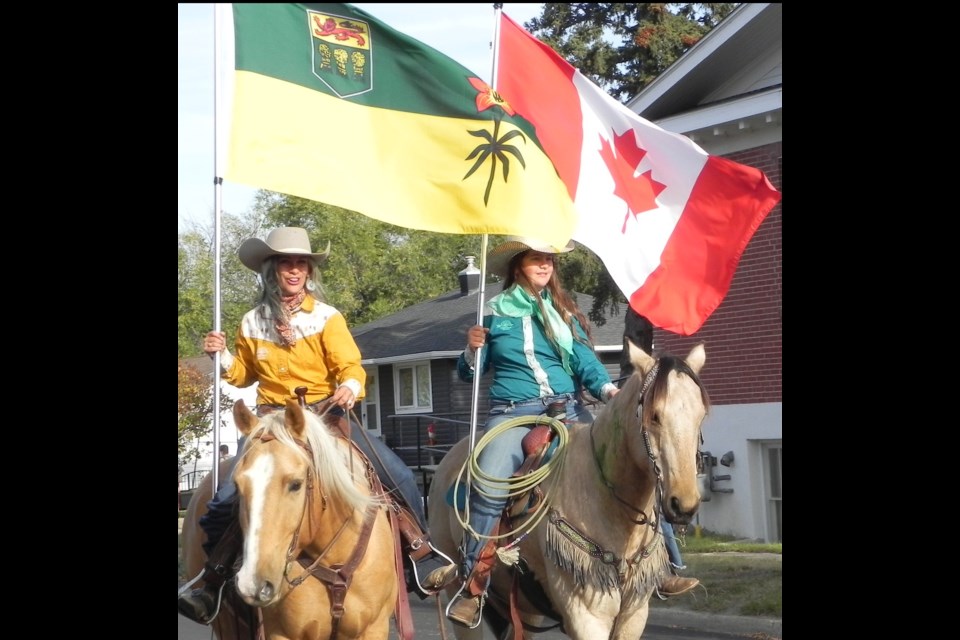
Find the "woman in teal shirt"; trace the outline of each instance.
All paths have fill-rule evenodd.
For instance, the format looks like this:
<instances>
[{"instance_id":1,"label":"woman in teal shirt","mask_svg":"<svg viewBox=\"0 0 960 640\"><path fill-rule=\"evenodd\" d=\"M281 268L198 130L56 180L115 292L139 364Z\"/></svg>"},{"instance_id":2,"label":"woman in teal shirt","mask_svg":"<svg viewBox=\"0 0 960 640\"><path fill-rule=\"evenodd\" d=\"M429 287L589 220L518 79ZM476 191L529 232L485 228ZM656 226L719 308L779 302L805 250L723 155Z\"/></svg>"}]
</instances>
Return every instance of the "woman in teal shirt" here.
<instances>
[{"instance_id":1,"label":"woman in teal shirt","mask_svg":"<svg viewBox=\"0 0 960 640\"><path fill-rule=\"evenodd\" d=\"M543 415L552 403L564 403L567 418L588 423L594 418L579 400L578 392L581 385L595 397L607 402L618 391L590 343L589 326L583 314L561 286L555 263L556 255L574 250L573 244L557 249L534 239L511 237L489 253L486 270L503 278L503 291L487 302L483 325L472 326L467 332L468 344L458 362L458 376L467 383L473 380L476 368L476 350L482 345L481 376L493 368L494 378L489 390L490 408L485 428L489 429L514 417ZM506 503L505 490L485 488L493 496L472 492L469 523L472 530L465 537L464 575L468 576L466 583L448 610L450 620L469 627L479 624L481 607L489 576L489 565L483 562L478 565L477 558L487 541L474 535L490 536ZM483 449L478 458L478 465L490 477L509 478L524 462L521 442L529 429L517 428L503 431Z\"/></svg>"},{"instance_id":2,"label":"woman in teal shirt","mask_svg":"<svg viewBox=\"0 0 960 640\"><path fill-rule=\"evenodd\" d=\"M545 414L552 403L563 403L567 418L577 422L593 423L593 415L580 403L579 392L581 386L606 403L619 391L594 351L586 318L562 286L556 270L556 257L575 248L571 242L561 250L531 238L511 237L488 253L487 270L503 278L503 291L487 302L483 324L469 328L467 347L458 360L458 374L463 381L472 382L477 368L476 350L483 345L480 376L493 369L494 378L489 390L490 408L485 426L488 430L512 418ZM493 556L485 547L506 503L506 488L484 486L484 492L470 492L469 531L465 534L462 574L468 577L446 611L453 622L473 628L479 624ZM524 462L521 442L530 429L514 428L499 433L479 454L477 463L486 476L508 479ZM672 575L662 581L658 589L662 596L679 594L693 588L699 580ZM435 581L442 584L450 577L437 575Z\"/></svg>"}]
</instances>

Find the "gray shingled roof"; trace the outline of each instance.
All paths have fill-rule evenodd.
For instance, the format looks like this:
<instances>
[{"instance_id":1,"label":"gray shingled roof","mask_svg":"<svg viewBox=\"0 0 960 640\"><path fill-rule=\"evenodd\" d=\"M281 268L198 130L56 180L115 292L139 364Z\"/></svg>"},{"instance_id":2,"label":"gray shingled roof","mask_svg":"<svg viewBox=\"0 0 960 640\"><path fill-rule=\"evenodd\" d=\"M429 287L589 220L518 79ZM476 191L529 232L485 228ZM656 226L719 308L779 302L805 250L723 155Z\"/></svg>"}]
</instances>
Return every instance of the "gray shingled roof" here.
<instances>
[{"instance_id":1,"label":"gray shingled roof","mask_svg":"<svg viewBox=\"0 0 960 640\"><path fill-rule=\"evenodd\" d=\"M351 331L363 355L364 363L395 359L400 360L416 355L431 354L435 357L444 355L457 356L465 346L467 329L477 322L479 288L464 295L457 289L425 302L413 305L394 314L360 326L354 327ZM595 347L599 350L619 349L622 344L625 308L621 308L617 316L607 316L607 323L602 327L592 327ZM574 294L581 309L588 311L593 303L593 298L585 294ZM500 283L486 286L485 297L489 299L501 291Z\"/></svg>"}]
</instances>

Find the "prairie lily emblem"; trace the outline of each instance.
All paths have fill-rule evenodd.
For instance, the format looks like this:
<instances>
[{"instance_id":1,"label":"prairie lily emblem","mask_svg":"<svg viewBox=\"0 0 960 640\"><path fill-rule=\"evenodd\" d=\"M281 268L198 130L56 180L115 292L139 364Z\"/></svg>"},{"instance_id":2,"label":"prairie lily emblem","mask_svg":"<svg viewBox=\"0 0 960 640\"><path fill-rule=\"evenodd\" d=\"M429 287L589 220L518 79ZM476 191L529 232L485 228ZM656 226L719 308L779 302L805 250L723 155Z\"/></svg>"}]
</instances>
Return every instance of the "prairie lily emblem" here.
<instances>
[{"instance_id":1,"label":"prairie lily emblem","mask_svg":"<svg viewBox=\"0 0 960 640\"><path fill-rule=\"evenodd\" d=\"M467 156L466 160L477 159L463 179L468 178L490 158L490 173L484 193L484 205L488 204L489 196L496 171L498 160L502 165L503 180L507 182L510 166L510 155L514 156L523 168L526 168L524 158L517 147L507 143L519 136L526 143L526 138L521 131L515 129L498 138L502 115L498 111L494 111L494 128L492 133L484 129L467 132L471 135L484 139L484 143L479 145ZM469 83L477 90L476 105L478 113L491 108L497 107L510 116L515 115L515 110L494 90L486 83L478 78L468 78Z\"/></svg>"}]
</instances>

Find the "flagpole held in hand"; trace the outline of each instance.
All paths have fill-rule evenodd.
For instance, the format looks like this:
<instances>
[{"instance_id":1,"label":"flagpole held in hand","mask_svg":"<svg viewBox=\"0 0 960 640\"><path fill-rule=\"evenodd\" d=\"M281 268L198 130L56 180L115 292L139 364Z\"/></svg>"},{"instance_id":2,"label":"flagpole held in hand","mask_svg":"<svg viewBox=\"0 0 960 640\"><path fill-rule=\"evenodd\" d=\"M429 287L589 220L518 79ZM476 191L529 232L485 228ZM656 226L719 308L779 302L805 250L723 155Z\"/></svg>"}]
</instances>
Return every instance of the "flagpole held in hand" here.
<instances>
[{"instance_id":1,"label":"flagpole held in hand","mask_svg":"<svg viewBox=\"0 0 960 640\"><path fill-rule=\"evenodd\" d=\"M469 455L472 456L476 440L477 422L478 418L479 392L481 373L481 365L484 345L479 345L476 350L475 357L475 371L473 379L473 386L471 403ZM488 241L488 235L483 233L481 243L481 256L484 256L481 262L480 282L478 295L477 324L482 325L485 299L486 257ZM467 484L470 484L469 465L467 471Z\"/></svg>"},{"instance_id":2,"label":"flagpole held in hand","mask_svg":"<svg viewBox=\"0 0 960 640\"><path fill-rule=\"evenodd\" d=\"M475 355L475 364L476 368L473 380L470 421L470 434L468 458L472 457L477 438L476 437L480 388L481 366L483 355L483 345L477 347ZM481 242L481 250L480 283L478 295L477 324L482 326L485 300L485 284L487 268L487 260L488 234L483 232ZM500 15L504 3L494 3L494 30L491 61L491 87L496 89L499 43ZM471 483L470 466L468 464L466 474L466 484L469 489Z\"/></svg>"}]
</instances>

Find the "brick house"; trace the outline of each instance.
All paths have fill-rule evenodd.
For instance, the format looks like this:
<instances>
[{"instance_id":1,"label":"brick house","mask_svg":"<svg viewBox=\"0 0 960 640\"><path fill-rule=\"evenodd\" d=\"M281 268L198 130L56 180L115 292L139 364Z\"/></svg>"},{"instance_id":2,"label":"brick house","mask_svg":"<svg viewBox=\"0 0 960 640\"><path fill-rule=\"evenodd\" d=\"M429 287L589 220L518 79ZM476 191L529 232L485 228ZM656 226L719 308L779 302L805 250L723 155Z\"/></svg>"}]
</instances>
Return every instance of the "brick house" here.
<instances>
[{"instance_id":1,"label":"brick house","mask_svg":"<svg viewBox=\"0 0 960 640\"><path fill-rule=\"evenodd\" d=\"M711 530L768 541L782 541L782 203L777 205L762 223L743 254L727 297L698 332L689 338L655 329L655 349L684 354L698 341L707 344L707 362L702 375L714 406L704 430L705 447L718 461L725 456L731 464L715 466L710 474L724 479L715 481L711 500L700 505L699 523ZM778 3L744 3L627 105L634 111L665 129L689 136L706 151L763 170L774 185L782 191L782 5Z\"/></svg>"}]
</instances>

